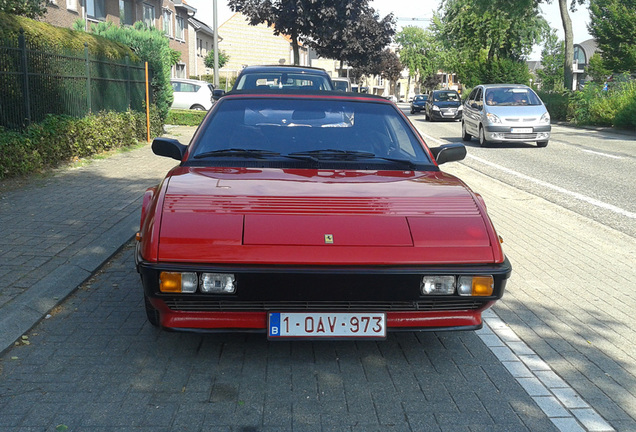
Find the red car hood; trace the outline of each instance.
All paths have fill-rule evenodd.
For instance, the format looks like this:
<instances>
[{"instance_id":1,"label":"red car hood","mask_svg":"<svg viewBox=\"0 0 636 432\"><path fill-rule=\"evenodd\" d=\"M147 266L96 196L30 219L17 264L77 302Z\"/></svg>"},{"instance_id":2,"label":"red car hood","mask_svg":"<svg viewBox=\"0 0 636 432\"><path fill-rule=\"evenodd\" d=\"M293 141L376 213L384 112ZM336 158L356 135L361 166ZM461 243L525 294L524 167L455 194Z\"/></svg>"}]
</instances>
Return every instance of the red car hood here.
<instances>
[{"instance_id":1,"label":"red car hood","mask_svg":"<svg viewBox=\"0 0 636 432\"><path fill-rule=\"evenodd\" d=\"M458 179L442 172L386 171L365 171L199 168L175 168L163 185L163 205L158 205L156 211L161 213L157 260L165 262L174 262L321 265L387 265L491 263L504 261L495 232L480 200Z\"/></svg>"}]
</instances>

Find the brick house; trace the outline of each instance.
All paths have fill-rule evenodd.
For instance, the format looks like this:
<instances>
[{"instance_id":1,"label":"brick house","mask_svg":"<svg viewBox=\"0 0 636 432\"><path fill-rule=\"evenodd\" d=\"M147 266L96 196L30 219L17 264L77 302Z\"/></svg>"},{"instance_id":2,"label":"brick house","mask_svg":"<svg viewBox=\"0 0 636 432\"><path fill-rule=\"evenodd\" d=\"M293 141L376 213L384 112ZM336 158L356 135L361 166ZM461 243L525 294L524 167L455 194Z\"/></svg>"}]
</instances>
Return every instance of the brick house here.
<instances>
[{"instance_id":1,"label":"brick house","mask_svg":"<svg viewBox=\"0 0 636 432\"><path fill-rule=\"evenodd\" d=\"M220 75L234 77L243 68L248 65L287 64L293 64L293 51L290 37L283 35L274 35L272 27L262 24L251 26L245 16L237 12L219 27L219 34L223 34L223 40L219 44L219 50L229 54L229 61L220 71ZM307 47L300 46L300 65L309 65Z\"/></svg>"},{"instance_id":2,"label":"brick house","mask_svg":"<svg viewBox=\"0 0 636 432\"><path fill-rule=\"evenodd\" d=\"M209 75L213 74L213 70L206 67L204 61L209 52L213 51L214 41L214 30L193 16L188 19L189 29L189 34L195 42L194 44L190 44L189 49L190 49L189 56L190 61L189 72L190 76L194 76ZM219 43L222 39L219 35Z\"/></svg>"},{"instance_id":3,"label":"brick house","mask_svg":"<svg viewBox=\"0 0 636 432\"><path fill-rule=\"evenodd\" d=\"M191 70L190 52L195 50L189 47L195 44L194 38L190 34L192 30L187 20L197 12L195 8L187 4L185 0L49 0L46 13L42 20L56 26L71 28L77 20L83 20L88 25L102 21L110 21L117 25L123 24L131 25L137 21L143 21L149 26L163 30L169 39L169 47L181 53L181 60L172 69L172 77L189 77Z\"/></svg>"}]
</instances>

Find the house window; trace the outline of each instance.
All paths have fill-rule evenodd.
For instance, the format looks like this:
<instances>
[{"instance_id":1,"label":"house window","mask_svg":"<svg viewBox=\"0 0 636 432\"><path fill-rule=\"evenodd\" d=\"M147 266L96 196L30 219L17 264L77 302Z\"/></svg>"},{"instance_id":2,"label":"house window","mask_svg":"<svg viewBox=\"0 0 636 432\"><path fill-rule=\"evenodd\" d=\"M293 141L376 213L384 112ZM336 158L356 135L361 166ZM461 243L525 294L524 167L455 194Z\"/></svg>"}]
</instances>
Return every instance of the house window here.
<instances>
[{"instance_id":1,"label":"house window","mask_svg":"<svg viewBox=\"0 0 636 432\"><path fill-rule=\"evenodd\" d=\"M105 19L105 13L104 0L86 0L86 12L88 17L97 20L101 20Z\"/></svg>"},{"instance_id":2,"label":"house window","mask_svg":"<svg viewBox=\"0 0 636 432\"><path fill-rule=\"evenodd\" d=\"M144 3L143 6L143 22L144 22L146 26L150 28L155 26L155 10L154 6Z\"/></svg>"},{"instance_id":3,"label":"house window","mask_svg":"<svg viewBox=\"0 0 636 432\"><path fill-rule=\"evenodd\" d=\"M574 61L578 63L578 65L584 65L587 63L586 60L586 56L584 50L580 48L582 47L576 46L574 48Z\"/></svg>"},{"instance_id":4,"label":"house window","mask_svg":"<svg viewBox=\"0 0 636 432\"><path fill-rule=\"evenodd\" d=\"M197 50L198 56L202 56L202 40L199 38L197 38Z\"/></svg>"},{"instance_id":5,"label":"house window","mask_svg":"<svg viewBox=\"0 0 636 432\"><path fill-rule=\"evenodd\" d=\"M175 78L184 78L186 77L185 70L185 64L176 64L175 67Z\"/></svg>"},{"instance_id":6,"label":"house window","mask_svg":"<svg viewBox=\"0 0 636 432\"><path fill-rule=\"evenodd\" d=\"M133 5L132 0L119 0L119 4L120 20L121 24L128 25L132 25L134 22L133 9Z\"/></svg>"},{"instance_id":7,"label":"house window","mask_svg":"<svg viewBox=\"0 0 636 432\"><path fill-rule=\"evenodd\" d=\"M163 28L164 32L167 36L172 37L173 35L172 17L172 13L169 9L164 9L163 12Z\"/></svg>"},{"instance_id":8,"label":"house window","mask_svg":"<svg viewBox=\"0 0 636 432\"><path fill-rule=\"evenodd\" d=\"M176 16L176 31L175 38L181 40L185 40L184 33L184 21L183 17Z\"/></svg>"}]
</instances>

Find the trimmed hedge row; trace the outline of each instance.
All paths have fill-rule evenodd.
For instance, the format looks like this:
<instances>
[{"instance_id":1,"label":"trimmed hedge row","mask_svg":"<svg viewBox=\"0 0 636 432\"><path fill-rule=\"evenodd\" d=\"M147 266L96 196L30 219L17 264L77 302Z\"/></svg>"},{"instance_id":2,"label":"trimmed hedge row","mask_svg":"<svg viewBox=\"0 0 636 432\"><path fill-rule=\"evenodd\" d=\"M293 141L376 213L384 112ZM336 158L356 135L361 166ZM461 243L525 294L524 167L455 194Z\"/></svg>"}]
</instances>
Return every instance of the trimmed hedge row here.
<instances>
[{"instance_id":1,"label":"trimmed hedge row","mask_svg":"<svg viewBox=\"0 0 636 432\"><path fill-rule=\"evenodd\" d=\"M0 179L24 175L56 167L62 163L78 158L86 157L105 151L135 145L140 141L145 141L147 136L145 113L129 111L123 113L109 112L100 112L80 119L68 116L48 116L43 122L31 125L25 132L0 131ZM151 113L151 136L160 136L163 131L163 124L154 109Z\"/></svg>"},{"instance_id":2,"label":"trimmed hedge row","mask_svg":"<svg viewBox=\"0 0 636 432\"><path fill-rule=\"evenodd\" d=\"M207 113L206 111L190 110L171 109L168 113L165 123L173 125L193 126L197 126L200 124Z\"/></svg>"}]
</instances>

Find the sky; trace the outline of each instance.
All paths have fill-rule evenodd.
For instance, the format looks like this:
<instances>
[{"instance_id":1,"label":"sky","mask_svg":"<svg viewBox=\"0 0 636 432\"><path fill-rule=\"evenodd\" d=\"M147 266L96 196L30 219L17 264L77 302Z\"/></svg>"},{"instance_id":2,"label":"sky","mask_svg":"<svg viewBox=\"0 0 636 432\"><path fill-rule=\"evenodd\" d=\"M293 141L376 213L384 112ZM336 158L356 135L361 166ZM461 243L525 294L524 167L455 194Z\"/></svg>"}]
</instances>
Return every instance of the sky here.
<instances>
[{"instance_id":1,"label":"sky","mask_svg":"<svg viewBox=\"0 0 636 432\"><path fill-rule=\"evenodd\" d=\"M382 17L392 12L397 19L398 32L402 26L413 25L425 27L439 6L441 0L370 0L370 4ZM573 22L574 43L579 43L591 38L586 25L589 21L588 5L577 6L577 11L569 14ZM544 16L552 28L556 29L560 39L565 38L562 26L558 4L558 0L552 0L551 4L542 4L541 8ZM197 9L196 17L200 20L212 27L213 23L213 0L187 0L187 3ZM219 26L233 15L225 0L217 0L217 18ZM529 60L540 60L541 47L535 45L533 53L529 56Z\"/></svg>"}]
</instances>

